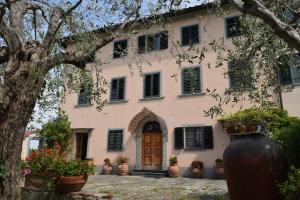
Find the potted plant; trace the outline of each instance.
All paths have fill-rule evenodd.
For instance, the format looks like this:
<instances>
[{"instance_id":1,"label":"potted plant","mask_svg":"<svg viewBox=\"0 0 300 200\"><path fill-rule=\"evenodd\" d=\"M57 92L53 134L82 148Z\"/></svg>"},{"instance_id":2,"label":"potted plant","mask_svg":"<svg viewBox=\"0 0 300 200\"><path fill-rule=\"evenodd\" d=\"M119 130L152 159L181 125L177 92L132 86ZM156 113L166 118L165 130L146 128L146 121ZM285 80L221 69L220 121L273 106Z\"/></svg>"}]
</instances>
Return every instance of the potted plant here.
<instances>
[{"instance_id":1,"label":"potted plant","mask_svg":"<svg viewBox=\"0 0 300 200\"><path fill-rule=\"evenodd\" d=\"M83 187L86 183L89 174L93 173L94 169L94 165L93 165L87 161L78 160L74 160L66 161L62 159L57 162L56 163L56 174L58 178L57 179L55 185L56 185L55 190L61 193L76 192L82 189Z\"/></svg>"},{"instance_id":2,"label":"potted plant","mask_svg":"<svg viewBox=\"0 0 300 200\"><path fill-rule=\"evenodd\" d=\"M48 189L53 185L55 177L55 164L59 158L60 151L61 149L59 145L56 145L55 149L44 148L37 151L32 151L29 156L23 163L22 161L21 170L23 171L23 175L25 178L25 188L27 189L39 191L44 191Z\"/></svg>"},{"instance_id":3,"label":"potted plant","mask_svg":"<svg viewBox=\"0 0 300 200\"><path fill-rule=\"evenodd\" d=\"M177 156L170 156L169 163L168 172L169 176L175 178L175 177L179 177L180 173L180 167L178 165L178 161Z\"/></svg>"},{"instance_id":4,"label":"potted plant","mask_svg":"<svg viewBox=\"0 0 300 200\"><path fill-rule=\"evenodd\" d=\"M112 173L112 166L111 162L109 158L105 158L107 159L104 159L103 171L102 174L105 175L111 175Z\"/></svg>"},{"instance_id":5,"label":"potted plant","mask_svg":"<svg viewBox=\"0 0 300 200\"><path fill-rule=\"evenodd\" d=\"M223 160L221 159L216 159L215 161L215 165L214 169L216 177L217 178L221 178L223 179L225 177L224 170Z\"/></svg>"},{"instance_id":6,"label":"potted plant","mask_svg":"<svg viewBox=\"0 0 300 200\"><path fill-rule=\"evenodd\" d=\"M203 176L203 162L199 161L193 161L191 164L192 170L192 174L194 178L202 178Z\"/></svg>"},{"instance_id":7,"label":"potted plant","mask_svg":"<svg viewBox=\"0 0 300 200\"><path fill-rule=\"evenodd\" d=\"M124 156L121 156L117 158L118 170L118 174L119 176L123 176L128 174L129 166L128 168L128 163L129 159L128 158Z\"/></svg>"}]
</instances>

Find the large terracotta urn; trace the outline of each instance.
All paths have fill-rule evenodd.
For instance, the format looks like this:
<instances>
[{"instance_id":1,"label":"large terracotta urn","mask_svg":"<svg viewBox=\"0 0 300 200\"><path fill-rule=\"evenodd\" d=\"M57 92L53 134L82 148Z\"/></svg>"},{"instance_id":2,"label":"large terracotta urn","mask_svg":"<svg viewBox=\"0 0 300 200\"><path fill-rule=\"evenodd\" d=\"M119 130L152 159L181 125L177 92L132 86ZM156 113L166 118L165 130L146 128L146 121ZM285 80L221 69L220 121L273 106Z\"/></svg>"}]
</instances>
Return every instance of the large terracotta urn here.
<instances>
[{"instance_id":1,"label":"large terracotta urn","mask_svg":"<svg viewBox=\"0 0 300 200\"><path fill-rule=\"evenodd\" d=\"M223 155L225 172L225 176L227 183L229 194L231 200L277 200L281 199L278 188L278 184L286 180L287 176L287 161L279 146L262 135L262 134L255 133L253 134L242 134L234 137L234 139L226 149Z\"/></svg>"},{"instance_id":2,"label":"large terracotta urn","mask_svg":"<svg viewBox=\"0 0 300 200\"><path fill-rule=\"evenodd\" d=\"M118 175L120 176L124 176L128 174L128 172L129 168L127 163L122 163L118 165Z\"/></svg>"},{"instance_id":3,"label":"large terracotta urn","mask_svg":"<svg viewBox=\"0 0 300 200\"><path fill-rule=\"evenodd\" d=\"M175 178L180 176L180 168L178 164L171 164L168 168L168 173L170 177Z\"/></svg>"}]
</instances>

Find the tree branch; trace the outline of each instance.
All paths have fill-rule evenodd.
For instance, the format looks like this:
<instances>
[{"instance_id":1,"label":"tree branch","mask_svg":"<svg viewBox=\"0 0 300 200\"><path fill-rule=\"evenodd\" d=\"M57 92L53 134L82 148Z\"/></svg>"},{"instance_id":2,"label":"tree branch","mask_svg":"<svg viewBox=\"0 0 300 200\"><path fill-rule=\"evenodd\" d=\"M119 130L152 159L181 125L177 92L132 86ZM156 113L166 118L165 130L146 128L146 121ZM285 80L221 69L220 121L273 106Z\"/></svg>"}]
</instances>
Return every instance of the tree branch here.
<instances>
[{"instance_id":1,"label":"tree branch","mask_svg":"<svg viewBox=\"0 0 300 200\"><path fill-rule=\"evenodd\" d=\"M294 48L300 52L300 36L296 29L278 19L273 12L272 12L263 5L256 0L232 0L236 7L243 13L258 17L261 19L270 26L274 31L276 35L277 35L288 43L289 47Z\"/></svg>"},{"instance_id":2,"label":"tree branch","mask_svg":"<svg viewBox=\"0 0 300 200\"><path fill-rule=\"evenodd\" d=\"M10 54L14 54L18 52L22 47L21 42L17 34L9 27L6 24L3 20L3 18L1 18L0 23L0 35L5 41L8 46Z\"/></svg>"},{"instance_id":3,"label":"tree branch","mask_svg":"<svg viewBox=\"0 0 300 200\"><path fill-rule=\"evenodd\" d=\"M9 51L7 47L0 47L0 64L2 64L8 61L9 59Z\"/></svg>"}]
</instances>

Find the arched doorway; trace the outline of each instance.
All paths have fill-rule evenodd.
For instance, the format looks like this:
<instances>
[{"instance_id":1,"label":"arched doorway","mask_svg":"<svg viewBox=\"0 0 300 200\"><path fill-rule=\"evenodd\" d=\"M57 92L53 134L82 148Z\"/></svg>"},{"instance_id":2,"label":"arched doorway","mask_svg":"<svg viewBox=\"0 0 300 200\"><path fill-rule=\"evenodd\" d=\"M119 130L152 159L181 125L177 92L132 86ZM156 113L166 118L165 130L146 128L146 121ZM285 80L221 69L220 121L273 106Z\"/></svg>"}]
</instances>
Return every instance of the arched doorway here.
<instances>
[{"instance_id":1,"label":"arched doorway","mask_svg":"<svg viewBox=\"0 0 300 200\"><path fill-rule=\"evenodd\" d=\"M136 158L135 169L142 169L149 168L149 164L147 163L148 166L145 167L143 155L144 151L143 146L144 142L142 141L147 140L149 143L152 140L159 140L158 137L160 138L161 142L160 148L161 156L161 162L159 167L153 167L154 168L158 168L163 170L167 170L168 166L167 149L168 139L168 135L167 126L165 120L160 117L147 108L143 108L142 111L135 115L130 122L128 127L128 131L135 137L136 145ZM150 137L143 138L148 135L146 132L151 132L158 133L155 135L161 135L154 139ZM148 152L154 149L155 151L155 147L151 148L147 147ZM150 168L152 169L152 163ZM154 146L159 146L158 144ZM146 159L150 159L149 157Z\"/></svg>"},{"instance_id":2,"label":"arched doorway","mask_svg":"<svg viewBox=\"0 0 300 200\"><path fill-rule=\"evenodd\" d=\"M155 121L149 121L143 126L142 133L142 161L141 165L142 169L149 170L161 170L162 168L162 133L161 128L159 123Z\"/></svg>"}]
</instances>

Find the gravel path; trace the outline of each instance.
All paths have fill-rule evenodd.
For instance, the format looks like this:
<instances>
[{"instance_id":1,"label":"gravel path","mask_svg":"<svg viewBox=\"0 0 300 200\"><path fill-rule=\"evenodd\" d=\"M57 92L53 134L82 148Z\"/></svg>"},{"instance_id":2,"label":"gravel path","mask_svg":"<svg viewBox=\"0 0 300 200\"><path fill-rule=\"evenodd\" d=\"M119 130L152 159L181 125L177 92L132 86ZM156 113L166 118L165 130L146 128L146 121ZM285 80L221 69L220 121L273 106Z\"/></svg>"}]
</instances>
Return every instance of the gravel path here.
<instances>
[{"instance_id":1,"label":"gravel path","mask_svg":"<svg viewBox=\"0 0 300 200\"><path fill-rule=\"evenodd\" d=\"M113 199L118 200L197 200L227 200L227 187L225 181L223 180L196 179L186 178L148 178L137 176L124 176L122 177L114 175L97 175L93 176L90 176L87 184L82 190L97 193L112 193Z\"/></svg>"}]
</instances>

